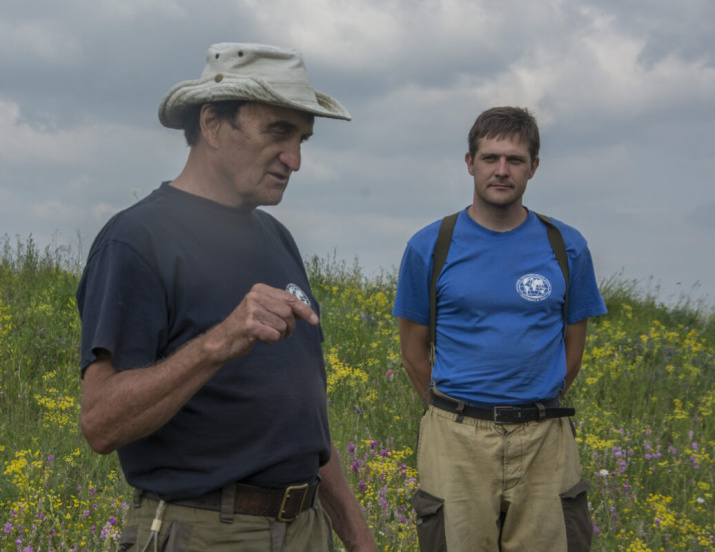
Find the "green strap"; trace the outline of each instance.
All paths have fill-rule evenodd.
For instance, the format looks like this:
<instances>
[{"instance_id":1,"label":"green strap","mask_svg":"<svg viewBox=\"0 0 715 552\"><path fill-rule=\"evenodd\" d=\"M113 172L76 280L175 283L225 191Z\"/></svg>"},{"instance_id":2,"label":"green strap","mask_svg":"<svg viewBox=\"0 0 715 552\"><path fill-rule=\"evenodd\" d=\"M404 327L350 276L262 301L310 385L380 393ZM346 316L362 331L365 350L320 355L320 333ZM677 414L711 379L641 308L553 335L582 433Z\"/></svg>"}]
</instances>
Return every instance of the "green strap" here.
<instances>
[{"instance_id":1,"label":"green strap","mask_svg":"<svg viewBox=\"0 0 715 552\"><path fill-rule=\"evenodd\" d=\"M430 292L430 362L433 367L435 360L436 326L437 281L447 257L455 224L459 214L458 212L444 218L441 223L437 239L433 253L433 269Z\"/></svg>"},{"instance_id":2,"label":"green strap","mask_svg":"<svg viewBox=\"0 0 715 552\"><path fill-rule=\"evenodd\" d=\"M563 333L565 337L567 326L568 303L570 283L567 252L561 233L548 216L534 212L535 215L546 224L548 237L552 249L555 254L563 275L565 283L565 289L563 313L564 322L563 323Z\"/></svg>"},{"instance_id":3,"label":"green strap","mask_svg":"<svg viewBox=\"0 0 715 552\"><path fill-rule=\"evenodd\" d=\"M441 223L433 253L433 270L430 289L430 362L433 367L435 360L436 336L437 286L437 281L446 260L450 246L453 232L459 213L455 213L444 218ZM534 212L539 219L546 224L548 238L552 249L556 257L565 281L565 291L563 311L563 333L566 334L567 324L568 302L570 282L567 253L564 241L560 231L547 216Z\"/></svg>"}]
</instances>

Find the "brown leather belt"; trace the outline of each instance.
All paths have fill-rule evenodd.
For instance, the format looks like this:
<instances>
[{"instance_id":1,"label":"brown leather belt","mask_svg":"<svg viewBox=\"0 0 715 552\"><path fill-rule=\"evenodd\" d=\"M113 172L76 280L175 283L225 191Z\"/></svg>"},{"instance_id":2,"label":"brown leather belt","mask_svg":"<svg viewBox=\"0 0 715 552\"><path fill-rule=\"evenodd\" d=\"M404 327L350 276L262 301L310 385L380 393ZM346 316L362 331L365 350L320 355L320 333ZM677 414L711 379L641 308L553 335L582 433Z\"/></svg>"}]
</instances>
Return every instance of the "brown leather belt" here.
<instances>
[{"instance_id":1,"label":"brown leather belt","mask_svg":"<svg viewBox=\"0 0 715 552\"><path fill-rule=\"evenodd\" d=\"M233 513L269 517L274 518L282 522L290 522L296 519L301 512L313 506L318 493L319 480L312 484L295 485L277 489L257 487L240 483L211 491L197 498L170 501L170 504L223 512L227 505L223 504L235 486L235 499L233 499ZM149 492L142 492L143 496L155 500L160 500L159 496Z\"/></svg>"},{"instance_id":2,"label":"brown leather belt","mask_svg":"<svg viewBox=\"0 0 715 552\"><path fill-rule=\"evenodd\" d=\"M431 404L438 408L463 416L493 421L498 424L511 423L524 423L532 421L538 421L549 418L555 418L571 416L575 414L575 408L563 407L559 406L560 402L557 398L531 405L517 406L497 406L489 408L476 407L448 397L433 394L430 400Z\"/></svg>"}]
</instances>

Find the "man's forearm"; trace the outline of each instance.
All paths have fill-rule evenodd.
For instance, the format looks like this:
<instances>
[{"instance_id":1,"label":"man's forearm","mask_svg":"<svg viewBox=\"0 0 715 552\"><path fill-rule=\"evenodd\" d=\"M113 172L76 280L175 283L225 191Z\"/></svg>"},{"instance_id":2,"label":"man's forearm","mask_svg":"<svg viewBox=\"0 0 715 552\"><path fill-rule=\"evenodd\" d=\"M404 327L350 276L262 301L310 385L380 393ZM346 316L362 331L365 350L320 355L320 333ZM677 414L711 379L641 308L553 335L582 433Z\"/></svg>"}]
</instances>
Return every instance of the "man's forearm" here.
<instances>
[{"instance_id":1,"label":"man's forearm","mask_svg":"<svg viewBox=\"0 0 715 552\"><path fill-rule=\"evenodd\" d=\"M403 362L407 375L421 400L425 400L428 392L431 378L432 369L429 352L429 327L401 318L399 324L400 342Z\"/></svg>"},{"instance_id":2,"label":"man's forearm","mask_svg":"<svg viewBox=\"0 0 715 552\"><path fill-rule=\"evenodd\" d=\"M419 398L424 401L428 393L431 379L431 366L429 361L412 361L407 358L403 358L403 364L409 379Z\"/></svg>"},{"instance_id":3,"label":"man's forearm","mask_svg":"<svg viewBox=\"0 0 715 552\"><path fill-rule=\"evenodd\" d=\"M362 511L347 483L340 467L338 455L334 447L332 447L331 460L319 470L321 477L320 496L321 504L330 518L333 528L349 552L377 552L377 546L366 522Z\"/></svg>"},{"instance_id":4,"label":"man's forearm","mask_svg":"<svg viewBox=\"0 0 715 552\"><path fill-rule=\"evenodd\" d=\"M113 366L107 352L86 370L81 415L82 430L91 447L98 453L107 454L128 443L153 433L171 419L178 411L221 367L222 363L210 360L205 353L206 337L202 336L186 345L169 358L154 366L119 372Z\"/></svg>"},{"instance_id":5,"label":"man's forearm","mask_svg":"<svg viewBox=\"0 0 715 552\"><path fill-rule=\"evenodd\" d=\"M569 325L564 339L567 373L565 379L564 393L568 390L576 378L580 369L586 341L588 319L585 319Z\"/></svg>"}]
</instances>

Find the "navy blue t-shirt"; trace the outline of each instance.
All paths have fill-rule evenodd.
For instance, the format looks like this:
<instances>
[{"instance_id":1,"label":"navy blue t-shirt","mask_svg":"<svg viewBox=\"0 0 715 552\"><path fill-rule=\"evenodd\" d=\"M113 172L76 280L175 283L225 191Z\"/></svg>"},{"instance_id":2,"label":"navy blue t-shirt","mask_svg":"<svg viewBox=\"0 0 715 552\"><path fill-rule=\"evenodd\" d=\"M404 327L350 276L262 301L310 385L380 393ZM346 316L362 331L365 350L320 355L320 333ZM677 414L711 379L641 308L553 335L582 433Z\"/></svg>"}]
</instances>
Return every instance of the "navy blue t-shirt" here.
<instances>
[{"instance_id":1,"label":"navy blue t-shirt","mask_svg":"<svg viewBox=\"0 0 715 552\"><path fill-rule=\"evenodd\" d=\"M97 349L109 350L113 367L121 371L150 366L174 353L179 347L226 319L256 282L293 292L319 313L300 254L289 231L271 215L259 210L247 211L233 208L181 191L165 183L151 195L111 219L95 239L76 295L82 323L81 373L95 360ZM280 487L312 481L331 453L326 406L326 376L321 347L321 329L298 319L293 335L271 347L259 341L248 355L228 362L167 424L153 434L119 448L118 455L128 483L138 488L152 491L170 500L197 496L236 480L265 487Z\"/></svg>"}]
</instances>

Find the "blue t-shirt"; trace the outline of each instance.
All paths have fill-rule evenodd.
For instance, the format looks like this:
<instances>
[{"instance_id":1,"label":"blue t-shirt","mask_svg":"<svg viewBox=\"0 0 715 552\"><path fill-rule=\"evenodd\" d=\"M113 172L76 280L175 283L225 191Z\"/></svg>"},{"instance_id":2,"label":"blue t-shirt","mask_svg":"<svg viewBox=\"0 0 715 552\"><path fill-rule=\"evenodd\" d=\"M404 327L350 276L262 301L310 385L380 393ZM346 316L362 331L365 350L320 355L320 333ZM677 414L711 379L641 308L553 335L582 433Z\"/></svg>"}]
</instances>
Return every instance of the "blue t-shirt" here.
<instances>
[{"instance_id":1,"label":"blue t-shirt","mask_svg":"<svg viewBox=\"0 0 715 552\"><path fill-rule=\"evenodd\" d=\"M524 223L509 232L495 232L476 223L464 209L458 216L448 256L437 283L436 359L432 374L434 385L443 393L477 406L528 404L555 397L564 385L566 366L563 331L564 278L548 239L546 225L530 211ZM393 315L429 326L429 293L433 267L432 256L441 220L416 233L409 242L402 260ZM559 221L551 219L562 234L567 250L570 275L570 283L567 324L606 313L606 309L597 286L590 253L585 240L577 230Z\"/></svg>"},{"instance_id":2,"label":"blue t-shirt","mask_svg":"<svg viewBox=\"0 0 715 552\"><path fill-rule=\"evenodd\" d=\"M123 371L153 365L228 317L256 282L292 292L319 313L299 252L288 230L267 212L236 209L184 192L164 183L157 191L109 221L94 242L76 297L82 321L81 370L95 361L97 349L109 350L114 368ZM138 488L151 491L169 500L194 497L236 481L267 487L281 487L315 481L319 466L329 461L330 441L327 416L326 377L321 345L321 329L298 319L292 336L272 346L259 341L248 355L227 362L158 432L121 447L117 452L128 483Z\"/></svg>"}]
</instances>

